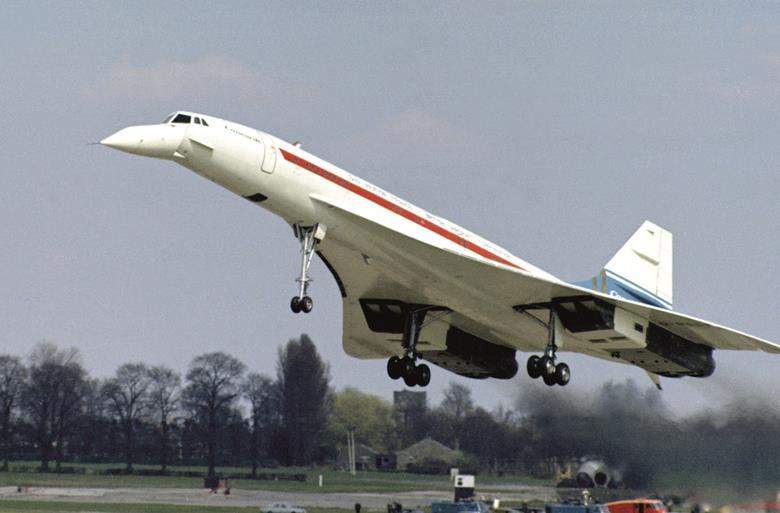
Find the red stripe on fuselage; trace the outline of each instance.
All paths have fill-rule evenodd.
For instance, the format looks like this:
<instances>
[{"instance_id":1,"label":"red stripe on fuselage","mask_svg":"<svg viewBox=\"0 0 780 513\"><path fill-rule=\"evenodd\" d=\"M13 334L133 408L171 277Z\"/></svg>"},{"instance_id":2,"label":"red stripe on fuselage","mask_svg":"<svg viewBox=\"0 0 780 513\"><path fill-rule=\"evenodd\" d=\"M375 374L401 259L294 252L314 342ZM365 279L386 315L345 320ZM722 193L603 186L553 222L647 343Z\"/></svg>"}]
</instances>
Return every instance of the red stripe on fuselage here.
<instances>
[{"instance_id":1,"label":"red stripe on fuselage","mask_svg":"<svg viewBox=\"0 0 780 513\"><path fill-rule=\"evenodd\" d=\"M286 160L323 178L379 205L390 211L423 227L485 258L517 269L525 270L515 264L499 256L416 214L356 184L318 166L290 152L280 148L282 154Z\"/></svg>"}]
</instances>

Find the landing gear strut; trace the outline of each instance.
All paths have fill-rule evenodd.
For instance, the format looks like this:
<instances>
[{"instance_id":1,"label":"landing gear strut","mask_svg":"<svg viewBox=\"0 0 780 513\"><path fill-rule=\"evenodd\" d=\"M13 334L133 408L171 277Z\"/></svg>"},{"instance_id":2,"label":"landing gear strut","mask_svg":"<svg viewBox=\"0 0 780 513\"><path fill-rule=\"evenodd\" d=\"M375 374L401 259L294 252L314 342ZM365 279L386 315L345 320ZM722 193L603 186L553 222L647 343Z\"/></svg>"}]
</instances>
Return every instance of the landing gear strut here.
<instances>
[{"instance_id":1,"label":"landing gear strut","mask_svg":"<svg viewBox=\"0 0 780 513\"><path fill-rule=\"evenodd\" d=\"M291 310L295 313L303 312L308 314L313 308L313 302L312 298L308 296L308 286L312 280L309 276L309 269L314 251L315 245L323 239L325 234L325 229L324 225L317 224L312 226L303 226L295 223L293 230L301 245L302 258L301 262L300 277L296 280L299 284L299 291L298 295L292 298L290 304Z\"/></svg>"},{"instance_id":2,"label":"landing gear strut","mask_svg":"<svg viewBox=\"0 0 780 513\"><path fill-rule=\"evenodd\" d=\"M551 386L557 385L564 386L570 381L571 374L568 364L561 362L556 364L556 354L558 347L556 343L556 335L561 333L562 326L553 307L551 307L548 328L548 343L543 356L532 355L528 360L527 365L527 371L530 377L534 379L541 377L546 385Z\"/></svg>"},{"instance_id":3,"label":"landing gear strut","mask_svg":"<svg viewBox=\"0 0 780 513\"><path fill-rule=\"evenodd\" d=\"M404 329L403 338L403 345L405 352L403 357L394 356L389 359L387 365L387 371L389 378L396 380L402 377L405 384L410 387L417 385L423 387L427 386L430 382L431 376L430 368L425 364L416 365L415 361L421 357L416 349L420 331L422 327L422 322L425 316L425 309L420 310L413 310L408 313Z\"/></svg>"}]
</instances>

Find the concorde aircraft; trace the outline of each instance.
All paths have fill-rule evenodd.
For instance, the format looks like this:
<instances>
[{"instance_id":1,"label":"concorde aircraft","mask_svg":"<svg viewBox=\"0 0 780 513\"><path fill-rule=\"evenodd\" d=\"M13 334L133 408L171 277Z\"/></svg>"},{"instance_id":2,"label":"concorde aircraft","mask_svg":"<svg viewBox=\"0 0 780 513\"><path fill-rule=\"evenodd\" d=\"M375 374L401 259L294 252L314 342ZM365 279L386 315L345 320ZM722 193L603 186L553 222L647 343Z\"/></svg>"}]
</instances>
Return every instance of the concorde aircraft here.
<instances>
[{"instance_id":1,"label":"concorde aircraft","mask_svg":"<svg viewBox=\"0 0 780 513\"><path fill-rule=\"evenodd\" d=\"M453 223L425 211L281 139L252 128L204 114L180 111L167 116L163 123L125 128L102 140L102 144L131 154L173 161L281 217L290 227L302 250L297 291L290 304L293 313L312 312L310 265L315 253L334 277L343 299L343 347L349 355L363 359L387 359L387 373L391 379L403 379L407 386L426 386L430 381L430 368L421 359L466 377L510 379L517 374L516 351L537 352L527 360L527 373L550 386L569 383L570 367L559 359L559 352L569 351L643 368L660 389L660 377L709 377L714 371L713 349L756 350L780 354L780 345L672 310L672 233L646 220L596 277L581 283L567 283Z\"/></svg>"}]
</instances>

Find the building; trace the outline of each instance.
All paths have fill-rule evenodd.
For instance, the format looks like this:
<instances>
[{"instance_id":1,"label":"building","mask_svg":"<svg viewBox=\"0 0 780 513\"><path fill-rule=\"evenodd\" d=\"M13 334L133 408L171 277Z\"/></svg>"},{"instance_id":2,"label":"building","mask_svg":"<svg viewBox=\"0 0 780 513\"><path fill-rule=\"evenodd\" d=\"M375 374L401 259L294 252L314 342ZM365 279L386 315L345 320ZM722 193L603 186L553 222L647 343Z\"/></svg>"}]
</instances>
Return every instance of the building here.
<instances>
[{"instance_id":1,"label":"building","mask_svg":"<svg viewBox=\"0 0 780 513\"><path fill-rule=\"evenodd\" d=\"M375 470L377 465L377 458L378 454L375 450L368 446L357 442L355 445L355 458L356 470ZM339 449L337 460L337 464L338 468L349 469L349 458L346 446Z\"/></svg>"},{"instance_id":2,"label":"building","mask_svg":"<svg viewBox=\"0 0 780 513\"><path fill-rule=\"evenodd\" d=\"M457 466L458 462L462 460L463 456L461 452L450 448L431 438L426 438L396 453L398 470L410 470L410 467L420 467L426 464L426 462L440 462L450 467Z\"/></svg>"}]
</instances>

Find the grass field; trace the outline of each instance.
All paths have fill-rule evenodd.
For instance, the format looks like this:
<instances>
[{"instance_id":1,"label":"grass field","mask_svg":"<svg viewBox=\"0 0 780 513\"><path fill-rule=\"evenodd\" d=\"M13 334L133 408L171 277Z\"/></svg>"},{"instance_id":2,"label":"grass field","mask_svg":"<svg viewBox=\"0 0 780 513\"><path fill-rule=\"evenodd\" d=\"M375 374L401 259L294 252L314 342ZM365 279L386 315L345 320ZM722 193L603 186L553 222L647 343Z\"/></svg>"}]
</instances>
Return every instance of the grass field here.
<instances>
[{"instance_id":1,"label":"grass field","mask_svg":"<svg viewBox=\"0 0 780 513\"><path fill-rule=\"evenodd\" d=\"M195 505L136 504L123 504L76 502L22 501L8 500L10 501L0 501L0 513L28 513L32 512L49 513L91 512L100 513L251 513L258 513L258 507L201 506ZM317 508L307 508L307 513L349 513L349 510Z\"/></svg>"},{"instance_id":2,"label":"grass field","mask_svg":"<svg viewBox=\"0 0 780 513\"><path fill-rule=\"evenodd\" d=\"M419 475L400 472L387 472L365 471L353 476L346 472L328 469L294 468L265 470L274 473L302 473L307 475L306 482L230 479L230 486L237 489L277 491L333 493L346 492L395 492L425 490L450 490L452 486L448 476ZM90 474L73 474L0 472L0 486L46 486L92 488L203 488L203 478L157 476L114 476ZM482 475L477 478L480 485L503 483L542 485L549 485L550 481L521 476L498 476ZM72 466L94 469L116 468L122 466L117 464L64 464L63 467ZM245 468L217 468L218 472L250 472ZM202 467L171 467L172 470L191 470L206 471ZM32 467L37 466L37 462L14 462L11 466L22 464ZM324 476L324 488L318 487L319 474ZM138 465L136 469L157 467Z\"/></svg>"}]
</instances>

